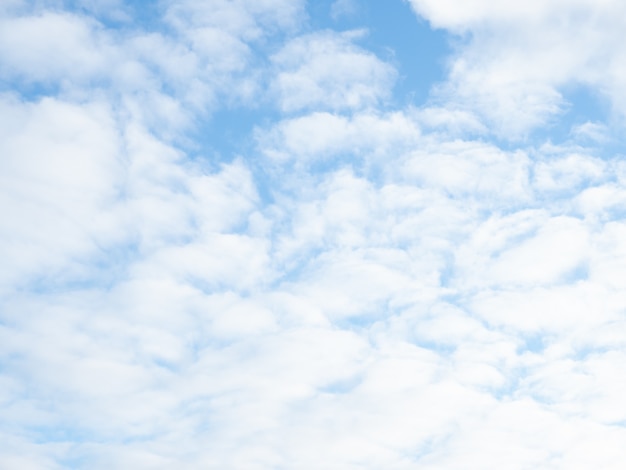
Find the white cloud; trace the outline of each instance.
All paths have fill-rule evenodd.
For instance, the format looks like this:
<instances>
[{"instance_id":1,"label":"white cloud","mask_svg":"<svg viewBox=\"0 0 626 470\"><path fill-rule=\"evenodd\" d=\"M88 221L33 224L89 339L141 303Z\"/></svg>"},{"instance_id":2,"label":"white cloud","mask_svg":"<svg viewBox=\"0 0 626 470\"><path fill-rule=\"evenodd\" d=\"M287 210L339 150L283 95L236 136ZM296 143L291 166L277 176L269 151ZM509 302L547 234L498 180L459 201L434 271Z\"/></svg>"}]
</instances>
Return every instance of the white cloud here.
<instances>
[{"instance_id":1,"label":"white cloud","mask_svg":"<svg viewBox=\"0 0 626 470\"><path fill-rule=\"evenodd\" d=\"M583 184L587 184L600 181L607 177L607 166L606 162L600 159L585 155L573 153L562 156L547 153L546 157L536 163L534 170L534 178L533 185L538 191L552 193L558 191L565 191L569 192L579 190Z\"/></svg>"},{"instance_id":2,"label":"white cloud","mask_svg":"<svg viewBox=\"0 0 626 470\"><path fill-rule=\"evenodd\" d=\"M605 124L588 121L582 124L574 126L570 132L575 139L580 139L594 142L603 143L607 142L609 139L609 130Z\"/></svg>"},{"instance_id":3,"label":"white cloud","mask_svg":"<svg viewBox=\"0 0 626 470\"><path fill-rule=\"evenodd\" d=\"M626 244L623 237L626 233L626 225L619 220L606 223L596 239L596 243L594 256L591 260L589 265L590 275L594 280L614 289L620 289L622 276L626 273Z\"/></svg>"},{"instance_id":4,"label":"white cloud","mask_svg":"<svg viewBox=\"0 0 626 470\"><path fill-rule=\"evenodd\" d=\"M3 255L2 288L13 287L24 275L45 269L56 273L56 268L97 249L100 243L109 243L118 237L116 225L110 218L121 189L123 170L120 136L106 104L97 102L76 106L46 98L37 104L24 104L5 95L1 102L3 119L1 145L3 154L1 203L6 215L1 222L3 237L2 249Z\"/></svg>"},{"instance_id":5,"label":"white cloud","mask_svg":"<svg viewBox=\"0 0 626 470\"><path fill-rule=\"evenodd\" d=\"M104 72L109 64L105 49L107 45L100 35L95 22L72 14L47 12L37 16L25 16L14 18L1 18L0 54L3 58L1 73L6 77L16 76L25 81L69 81L89 79Z\"/></svg>"},{"instance_id":6,"label":"white cloud","mask_svg":"<svg viewBox=\"0 0 626 470\"><path fill-rule=\"evenodd\" d=\"M278 71L271 86L278 98L280 108L284 111L291 112L306 109L339 111L337 110L367 107L376 105L389 96L396 74L395 70L373 54L353 44L363 32L356 31L339 34L330 32L320 32L297 38L286 44L284 48L271 58Z\"/></svg>"},{"instance_id":7,"label":"white cloud","mask_svg":"<svg viewBox=\"0 0 626 470\"><path fill-rule=\"evenodd\" d=\"M369 112L361 112L351 117L325 112L314 112L303 116L281 121L269 129L257 129L257 136L261 149L270 159L281 163L294 160L305 165L317 161L326 161L345 155L369 157L384 157L390 153L404 151L420 139L421 131L416 119L409 113L396 112L385 114Z\"/></svg>"},{"instance_id":8,"label":"white cloud","mask_svg":"<svg viewBox=\"0 0 626 470\"><path fill-rule=\"evenodd\" d=\"M442 131L454 135L463 135L467 133L481 134L485 134L487 130L485 126L476 115L468 111L444 107L438 107L432 106L420 108L417 112L417 117L422 125L434 131Z\"/></svg>"},{"instance_id":9,"label":"white cloud","mask_svg":"<svg viewBox=\"0 0 626 470\"><path fill-rule=\"evenodd\" d=\"M444 28L465 38L451 64L449 80L440 90L445 97L479 112L489 120L494 130L502 136L518 138L535 128L547 124L566 109L567 101L563 94L567 86L587 87L607 97L616 111L623 116L626 102L622 86L624 75L622 50L611 46L623 40L623 3L610 1L600 3L584 0L569 3L560 0L524 2L504 1L497 4L480 0L465 2L454 1L410 0L414 10L438 28Z\"/></svg>"},{"instance_id":10,"label":"white cloud","mask_svg":"<svg viewBox=\"0 0 626 470\"><path fill-rule=\"evenodd\" d=\"M295 29L304 16L304 4L302 0L261 0L253 2L246 0L211 0L207 2L199 2L195 0L178 0L167 6L166 19L181 29L188 29L191 25L191 34L207 28L217 28L246 41L257 38L268 33L276 32L282 29L289 30Z\"/></svg>"},{"instance_id":11,"label":"white cloud","mask_svg":"<svg viewBox=\"0 0 626 470\"><path fill-rule=\"evenodd\" d=\"M548 284L566 281L569 276L577 277L577 270L582 270L587 263L590 249L588 228L579 220L571 217L546 217L545 213L527 211L501 217L493 217L477 227L469 243L459 249L457 258L461 272L458 278L469 285L476 286L498 285L502 286Z\"/></svg>"},{"instance_id":12,"label":"white cloud","mask_svg":"<svg viewBox=\"0 0 626 470\"><path fill-rule=\"evenodd\" d=\"M407 180L418 182L423 185L437 187L455 194L471 194L492 199L496 204L504 198L519 201L527 200L528 188L528 157L521 152L507 153L495 147L478 142L467 142L461 141L443 142L435 141L412 153L405 161L400 171Z\"/></svg>"},{"instance_id":13,"label":"white cloud","mask_svg":"<svg viewBox=\"0 0 626 470\"><path fill-rule=\"evenodd\" d=\"M475 1L462 5L415 0L414 5L436 25L473 33L473 43L462 50L449 89L481 104L476 109L455 98L422 108L386 109L396 71L357 43L353 32L304 31L303 3L284 0L168 3L162 31L115 30L86 16L38 7L0 8L11 15L0 37L1 74L16 88L0 96L0 259L0 466L26 468L440 468L620 468L624 459L624 381L626 225L622 222L626 168L618 158L602 158L594 153L606 128L587 125L572 130L574 141L513 149L489 140L485 115L495 118L513 109L520 121L500 128L522 133L559 103L559 86L568 80L567 69L558 79L537 69L515 77L527 61L516 40L539 47L525 36L492 44L494 56L480 56L484 32L506 21L505 39L527 21L542 26L557 3L502 6ZM263 103L275 96L282 114L255 127L256 147L218 162L205 155L190 157L182 144L195 124L213 110L255 100ZM28 96L28 86L45 84L41 98ZM517 53L499 63L510 44ZM541 68L550 65L549 46Z\"/></svg>"}]
</instances>

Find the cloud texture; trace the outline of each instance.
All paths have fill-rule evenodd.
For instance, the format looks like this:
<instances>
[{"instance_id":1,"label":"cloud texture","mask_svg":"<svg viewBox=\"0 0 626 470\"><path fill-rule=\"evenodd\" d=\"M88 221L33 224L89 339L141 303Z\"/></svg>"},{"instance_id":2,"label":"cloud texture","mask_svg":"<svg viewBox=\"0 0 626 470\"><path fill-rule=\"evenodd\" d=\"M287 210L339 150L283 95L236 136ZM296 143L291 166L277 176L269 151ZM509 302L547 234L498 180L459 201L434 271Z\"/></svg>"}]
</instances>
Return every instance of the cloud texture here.
<instances>
[{"instance_id":1,"label":"cloud texture","mask_svg":"<svg viewBox=\"0 0 626 470\"><path fill-rule=\"evenodd\" d=\"M365 45L368 24L346 32L314 27L310 4L293 0L169 2L141 12L138 4L12 0L0 7L0 337L0 467L26 469L90 468L183 469L485 469L619 469L626 458L625 352L626 344L626 170L619 139L625 107L620 40L624 27L619 2L473 2L411 0L413 11L436 28L444 28L456 46L445 81L434 85L427 104L394 102L394 84L400 72L383 54ZM610 104L602 116L573 122L567 117L569 87L584 87ZM362 3L340 1L328 5L328 18L355 15ZM236 129L242 141L228 146L218 136Z\"/></svg>"}]
</instances>

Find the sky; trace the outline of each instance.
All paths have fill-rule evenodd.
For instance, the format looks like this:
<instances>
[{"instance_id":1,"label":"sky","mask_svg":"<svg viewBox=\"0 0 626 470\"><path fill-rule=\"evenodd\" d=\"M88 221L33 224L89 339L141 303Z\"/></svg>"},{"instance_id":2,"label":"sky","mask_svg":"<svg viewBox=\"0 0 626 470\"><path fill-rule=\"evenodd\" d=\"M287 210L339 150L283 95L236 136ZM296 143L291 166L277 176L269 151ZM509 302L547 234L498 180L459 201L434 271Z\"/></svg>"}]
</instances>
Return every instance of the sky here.
<instances>
[{"instance_id":1,"label":"sky","mask_svg":"<svg viewBox=\"0 0 626 470\"><path fill-rule=\"evenodd\" d=\"M26 470L91 469L373 469L622 469L626 456L626 145L626 3L620 0L168 0L2 0L0 10L0 468Z\"/></svg>"}]
</instances>

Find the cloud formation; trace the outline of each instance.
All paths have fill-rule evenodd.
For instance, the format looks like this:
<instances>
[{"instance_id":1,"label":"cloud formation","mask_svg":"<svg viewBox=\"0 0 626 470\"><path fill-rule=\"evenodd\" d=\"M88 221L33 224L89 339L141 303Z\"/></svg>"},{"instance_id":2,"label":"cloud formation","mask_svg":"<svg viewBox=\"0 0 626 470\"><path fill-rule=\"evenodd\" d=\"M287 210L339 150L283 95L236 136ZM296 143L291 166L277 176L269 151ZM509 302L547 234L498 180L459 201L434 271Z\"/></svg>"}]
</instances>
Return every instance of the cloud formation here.
<instances>
[{"instance_id":1,"label":"cloud formation","mask_svg":"<svg viewBox=\"0 0 626 470\"><path fill-rule=\"evenodd\" d=\"M446 29L462 38L456 57L451 61L449 81L442 87L441 93L457 102L459 106L474 109L486 118L501 137L518 138L533 129L551 122L567 111L568 103L575 99L571 90L588 90L596 100L607 100L616 116L622 121L626 110L622 85L624 77L623 51L613 46L622 40L623 30L621 19L624 7L619 1L596 2L588 1L565 2L560 0L523 2L505 1L496 5L480 0L466 2L425 0L409 0L415 12L428 20L433 27Z\"/></svg>"},{"instance_id":2,"label":"cloud formation","mask_svg":"<svg viewBox=\"0 0 626 470\"><path fill-rule=\"evenodd\" d=\"M475 468L618 469L624 460L626 307L623 283L626 273L626 166L615 148L620 122L609 115L572 124L564 116L566 86L577 82L604 96L621 113L619 49L609 38L621 35L618 3L531 2L526 4L413 0L410 5L433 26L463 36L444 82L434 84L428 104L396 104L393 86L399 71L367 39L367 25L348 31L333 31L333 16L346 15L351 2L333 2L325 28L316 28L308 4L284 0L176 2L154 7L149 22L132 3L110 2L108 11L90 2L30 2L16 0L0 6L0 210L0 467L26 469L295 468L436 469ZM535 128L561 120L567 132L543 137ZM245 143L230 147L218 138L236 126ZM586 47L561 43L577 29ZM599 76L596 59L609 68Z\"/></svg>"}]
</instances>

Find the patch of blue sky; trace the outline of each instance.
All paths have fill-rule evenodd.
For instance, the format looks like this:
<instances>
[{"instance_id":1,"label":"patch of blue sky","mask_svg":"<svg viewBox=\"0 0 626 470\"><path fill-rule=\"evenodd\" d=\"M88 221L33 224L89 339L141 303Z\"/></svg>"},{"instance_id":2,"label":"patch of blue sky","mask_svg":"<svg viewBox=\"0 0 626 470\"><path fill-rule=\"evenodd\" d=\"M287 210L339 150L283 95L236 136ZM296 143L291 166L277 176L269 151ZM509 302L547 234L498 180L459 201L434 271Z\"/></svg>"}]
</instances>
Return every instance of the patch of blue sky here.
<instances>
[{"instance_id":1,"label":"patch of blue sky","mask_svg":"<svg viewBox=\"0 0 626 470\"><path fill-rule=\"evenodd\" d=\"M147 31L155 31L161 29L163 26L163 15L168 2L148 0L125 0L124 3L126 9L130 14L132 18L133 28L140 27Z\"/></svg>"},{"instance_id":2,"label":"patch of blue sky","mask_svg":"<svg viewBox=\"0 0 626 470\"><path fill-rule=\"evenodd\" d=\"M242 157L254 165L254 161L263 158L257 154L254 130L258 128L267 128L280 119L281 115L277 110L267 106L262 107L238 104L217 108L211 115L198 117L191 131L187 134L188 140L187 148L190 158L195 158L215 163L231 162L235 158Z\"/></svg>"},{"instance_id":3,"label":"patch of blue sky","mask_svg":"<svg viewBox=\"0 0 626 470\"><path fill-rule=\"evenodd\" d=\"M72 292L76 293L96 288L100 288L117 284L120 279L109 281L102 281L96 273L96 269L91 266L84 264L85 268L88 268L89 273L76 273L72 276L65 272L52 272L45 275L26 279L14 288L17 293L46 296L68 292ZM110 279L114 279L112 275Z\"/></svg>"},{"instance_id":4,"label":"patch of blue sky","mask_svg":"<svg viewBox=\"0 0 626 470\"><path fill-rule=\"evenodd\" d=\"M48 82L24 80L20 78L21 79L0 80L0 93L6 93L15 97L23 101L35 102L45 97L56 96L60 93L61 89L59 84L54 82Z\"/></svg>"},{"instance_id":5,"label":"patch of blue sky","mask_svg":"<svg viewBox=\"0 0 626 470\"><path fill-rule=\"evenodd\" d=\"M89 442L97 442L102 440L102 435L88 430L75 425L65 425L56 423L46 426L38 426L30 428L27 432L31 435L32 441L38 444L70 442L74 444Z\"/></svg>"},{"instance_id":6,"label":"patch of blue sky","mask_svg":"<svg viewBox=\"0 0 626 470\"><path fill-rule=\"evenodd\" d=\"M318 392L326 394L339 395L343 394L347 394L351 392L355 389L362 383L364 379L363 374L356 374L356 375L347 377L330 383L318 388Z\"/></svg>"},{"instance_id":7,"label":"patch of blue sky","mask_svg":"<svg viewBox=\"0 0 626 470\"><path fill-rule=\"evenodd\" d=\"M70 444L65 451L56 457L56 462L64 468L90 468L94 458L89 449L91 445L102 446L117 444L128 446L144 442L150 442L159 437L160 433L148 433L131 435L127 434L121 435L111 432L104 435L100 432L95 432L85 427L66 425L32 427L28 432L33 443L42 445L49 444Z\"/></svg>"},{"instance_id":8,"label":"patch of blue sky","mask_svg":"<svg viewBox=\"0 0 626 470\"><path fill-rule=\"evenodd\" d=\"M606 222L611 221L617 221L622 222L626 220L626 207L621 204L615 204L615 205L605 210L601 218L603 220Z\"/></svg>"},{"instance_id":9,"label":"patch of blue sky","mask_svg":"<svg viewBox=\"0 0 626 470\"><path fill-rule=\"evenodd\" d=\"M382 301L370 303L365 309L360 310L357 315L351 315L340 318L336 318L333 322L338 329L350 331L362 335L367 335L377 330L377 326L384 324L388 319L393 318L393 313L386 302Z\"/></svg>"},{"instance_id":10,"label":"patch of blue sky","mask_svg":"<svg viewBox=\"0 0 626 470\"><path fill-rule=\"evenodd\" d=\"M153 358L152 363L159 368L169 372L175 373L180 372L181 369L180 365L162 358Z\"/></svg>"},{"instance_id":11,"label":"patch of blue sky","mask_svg":"<svg viewBox=\"0 0 626 470\"><path fill-rule=\"evenodd\" d=\"M606 97L604 97L598 89L583 85L578 84L565 87L562 91L562 96L566 103L565 108L565 113L561 118L559 124L561 128L557 127L552 132L570 132L574 126L583 124L587 122L598 122L603 123L607 122L611 112L610 103Z\"/></svg>"},{"instance_id":12,"label":"patch of blue sky","mask_svg":"<svg viewBox=\"0 0 626 470\"><path fill-rule=\"evenodd\" d=\"M580 281L586 281L589 277L589 265L586 261L576 266L570 270L564 273L560 280L563 284L573 284Z\"/></svg>"},{"instance_id":13,"label":"patch of blue sky","mask_svg":"<svg viewBox=\"0 0 626 470\"><path fill-rule=\"evenodd\" d=\"M392 106L401 107L408 105L420 106L426 103L433 85L444 80L447 72L445 59L451 51L450 36L444 31L432 29L427 21L417 18L406 1L381 2L368 2L361 0L334 1L329 0L308 3L312 27L324 29L349 30L366 28L368 34L358 42L382 59L389 62L398 70L399 76L394 91Z\"/></svg>"},{"instance_id":14,"label":"patch of blue sky","mask_svg":"<svg viewBox=\"0 0 626 470\"><path fill-rule=\"evenodd\" d=\"M441 287L450 287L454 285L456 271L455 268L455 262L453 254L445 254L445 260L442 267L439 271L439 283Z\"/></svg>"},{"instance_id":15,"label":"patch of blue sky","mask_svg":"<svg viewBox=\"0 0 626 470\"><path fill-rule=\"evenodd\" d=\"M92 461L92 457L85 453L78 445L74 445L63 455L61 455L56 458L56 463L62 468L68 468L75 469L88 468L91 461Z\"/></svg>"},{"instance_id":16,"label":"patch of blue sky","mask_svg":"<svg viewBox=\"0 0 626 470\"><path fill-rule=\"evenodd\" d=\"M274 179L268 171L262 164L259 157L253 157L248 159L248 163L253 170L253 178L259 199L262 206L266 207L270 206L276 202L276 194L277 188Z\"/></svg>"},{"instance_id":17,"label":"patch of blue sky","mask_svg":"<svg viewBox=\"0 0 626 470\"><path fill-rule=\"evenodd\" d=\"M505 377L505 381L503 385L489 387L487 391L495 398L501 401L513 400L519 395L523 395L524 379L526 375L527 371L519 369Z\"/></svg>"},{"instance_id":18,"label":"patch of blue sky","mask_svg":"<svg viewBox=\"0 0 626 470\"><path fill-rule=\"evenodd\" d=\"M280 120L283 116L267 94L263 93L252 100L234 99L218 91L215 102L207 109L196 112L192 124L183 137L177 140L176 144L180 146L192 161L196 159L208 163L216 168L218 164L231 162L237 158L244 158L253 169L258 169L260 161L263 157L258 153L255 130L260 129L268 129ZM268 57L272 49L272 45L267 44L257 47L250 45L253 52L244 74L255 72L261 81L270 66ZM261 88L267 91L268 83L262 83ZM263 181L259 181L261 187L266 186ZM276 39L277 45L281 41ZM237 77L233 77L235 83Z\"/></svg>"},{"instance_id":19,"label":"patch of blue sky","mask_svg":"<svg viewBox=\"0 0 626 470\"><path fill-rule=\"evenodd\" d=\"M416 327L418 338L413 340L413 344L418 347L426 350L434 352L438 354L443 357L449 357L453 355L457 349L457 345L453 344L449 342L439 341L435 341L419 337L419 325Z\"/></svg>"},{"instance_id":20,"label":"patch of blue sky","mask_svg":"<svg viewBox=\"0 0 626 470\"><path fill-rule=\"evenodd\" d=\"M50 98L63 100L66 99L70 102L79 101L86 101L87 97L91 98L106 95L106 90L111 86L111 80L106 77L93 77L87 84L78 85L69 80L47 79L42 78L38 79L9 69L2 71L5 78L0 75L0 94L6 94L15 98L23 102L36 103L46 98ZM74 93L82 87L84 91L88 89L88 93Z\"/></svg>"},{"instance_id":21,"label":"patch of blue sky","mask_svg":"<svg viewBox=\"0 0 626 470\"><path fill-rule=\"evenodd\" d=\"M456 307L464 308L468 301L471 297L471 292L462 291L455 289L449 289L443 291L440 295L441 300L446 302Z\"/></svg>"},{"instance_id":22,"label":"patch of blue sky","mask_svg":"<svg viewBox=\"0 0 626 470\"><path fill-rule=\"evenodd\" d=\"M626 152L626 144L615 133L615 116L608 98L602 94L599 89L580 84L574 84L563 87L560 91L563 101L562 111L551 118L543 125L534 130L531 141L538 144L548 141L554 144L579 145L581 149L601 158L611 158L617 154Z\"/></svg>"},{"instance_id":23,"label":"patch of blue sky","mask_svg":"<svg viewBox=\"0 0 626 470\"><path fill-rule=\"evenodd\" d=\"M545 334L541 332L537 332L539 333L534 333L525 335L518 338L522 342L518 348L518 353L522 353L527 351L533 353L541 353L545 348L547 344L547 338Z\"/></svg>"}]
</instances>

